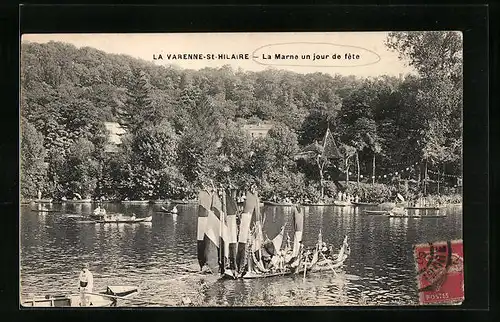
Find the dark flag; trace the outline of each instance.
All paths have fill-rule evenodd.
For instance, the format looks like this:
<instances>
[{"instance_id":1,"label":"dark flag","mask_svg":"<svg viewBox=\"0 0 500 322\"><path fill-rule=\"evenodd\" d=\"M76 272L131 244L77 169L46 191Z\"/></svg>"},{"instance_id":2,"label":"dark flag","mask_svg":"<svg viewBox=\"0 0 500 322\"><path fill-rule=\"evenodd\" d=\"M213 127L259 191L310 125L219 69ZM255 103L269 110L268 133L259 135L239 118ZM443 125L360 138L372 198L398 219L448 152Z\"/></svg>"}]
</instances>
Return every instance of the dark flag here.
<instances>
[{"instance_id":1,"label":"dark flag","mask_svg":"<svg viewBox=\"0 0 500 322\"><path fill-rule=\"evenodd\" d=\"M241 215L240 229L238 239L237 260L238 270L241 272L245 263L246 249L246 245L249 235L251 220L254 210L258 206L257 201L257 197L253 194L247 191L243 212Z\"/></svg>"},{"instance_id":2,"label":"dark flag","mask_svg":"<svg viewBox=\"0 0 500 322\"><path fill-rule=\"evenodd\" d=\"M211 195L206 191L203 190L199 192L198 209L198 214L197 237L197 251L199 264L201 270L207 261L205 250L205 241L204 237L206 232L207 226L208 213L210 209L211 205Z\"/></svg>"},{"instance_id":3,"label":"dark flag","mask_svg":"<svg viewBox=\"0 0 500 322\"><path fill-rule=\"evenodd\" d=\"M227 216L226 217L228 228L228 244L229 248L228 252L229 264L229 268L233 270L237 269L236 263L237 243L237 224L236 222L237 206L234 199L232 198L230 194L226 192L226 212Z\"/></svg>"}]
</instances>

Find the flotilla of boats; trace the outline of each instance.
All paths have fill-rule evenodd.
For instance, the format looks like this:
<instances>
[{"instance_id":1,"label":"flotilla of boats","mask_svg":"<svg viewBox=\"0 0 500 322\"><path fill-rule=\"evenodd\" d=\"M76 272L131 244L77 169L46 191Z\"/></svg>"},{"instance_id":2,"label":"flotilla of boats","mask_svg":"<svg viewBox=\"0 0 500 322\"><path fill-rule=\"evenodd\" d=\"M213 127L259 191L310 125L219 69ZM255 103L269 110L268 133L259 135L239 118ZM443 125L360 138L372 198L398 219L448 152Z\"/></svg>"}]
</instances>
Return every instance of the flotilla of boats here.
<instances>
[{"instance_id":1,"label":"flotilla of boats","mask_svg":"<svg viewBox=\"0 0 500 322\"><path fill-rule=\"evenodd\" d=\"M199 192L197 247L200 269L217 274L223 279L250 279L297 274L306 274L311 271L330 269L335 273L335 268L341 267L351 252L346 237L339 251L335 253L333 245L328 246L322 241L321 232L319 232L317 245L307 250L302 243L304 223L304 210L293 204L293 228L294 232L293 245L290 244L290 239L287 235L287 242L283 245L286 223L272 240L264 238L262 217L260 213L259 200L256 191L247 192L242 211L239 213L236 203L229 192L213 190L203 190ZM237 216L240 220L238 225Z\"/></svg>"}]
</instances>

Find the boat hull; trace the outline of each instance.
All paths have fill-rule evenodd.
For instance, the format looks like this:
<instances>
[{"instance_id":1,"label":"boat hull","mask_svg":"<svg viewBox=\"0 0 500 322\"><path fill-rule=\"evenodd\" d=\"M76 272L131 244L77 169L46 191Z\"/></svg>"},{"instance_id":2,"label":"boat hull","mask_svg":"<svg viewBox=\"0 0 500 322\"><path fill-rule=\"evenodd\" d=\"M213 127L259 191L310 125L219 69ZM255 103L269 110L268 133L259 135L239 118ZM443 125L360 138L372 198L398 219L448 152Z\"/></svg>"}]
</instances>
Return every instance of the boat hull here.
<instances>
[{"instance_id":1,"label":"boat hull","mask_svg":"<svg viewBox=\"0 0 500 322\"><path fill-rule=\"evenodd\" d=\"M150 217L140 218L139 218L132 220L127 219L109 220L97 220L96 223L105 224L112 224L117 223L115 224L124 223L136 223L151 222L152 220L152 216L148 216Z\"/></svg>"}]
</instances>

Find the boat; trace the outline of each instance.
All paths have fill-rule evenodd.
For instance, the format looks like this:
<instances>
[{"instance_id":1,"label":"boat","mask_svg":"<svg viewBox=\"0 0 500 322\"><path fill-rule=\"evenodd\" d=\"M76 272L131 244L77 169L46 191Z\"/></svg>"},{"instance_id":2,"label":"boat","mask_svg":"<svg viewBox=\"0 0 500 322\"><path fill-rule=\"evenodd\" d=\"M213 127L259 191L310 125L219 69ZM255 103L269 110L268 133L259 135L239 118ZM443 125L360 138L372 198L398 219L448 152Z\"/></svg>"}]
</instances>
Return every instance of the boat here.
<instances>
[{"instance_id":1,"label":"boat","mask_svg":"<svg viewBox=\"0 0 500 322\"><path fill-rule=\"evenodd\" d=\"M360 213L362 214L369 215L389 215L390 211L384 210L364 210Z\"/></svg>"},{"instance_id":2,"label":"boat","mask_svg":"<svg viewBox=\"0 0 500 322\"><path fill-rule=\"evenodd\" d=\"M279 202L267 201L263 201L263 205L272 206L280 206L284 207L293 206L294 204L290 202Z\"/></svg>"},{"instance_id":3,"label":"boat","mask_svg":"<svg viewBox=\"0 0 500 322\"><path fill-rule=\"evenodd\" d=\"M150 200L149 203L152 204L168 204L171 202L168 200L163 200L160 199L156 200Z\"/></svg>"},{"instance_id":4,"label":"boat","mask_svg":"<svg viewBox=\"0 0 500 322\"><path fill-rule=\"evenodd\" d=\"M346 206L352 206L352 203L348 201L334 200L334 205L337 206L345 207Z\"/></svg>"},{"instance_id":5,"label":"boat","mask_svg":"<svg viewBox=\"0 0 500 322\"><path fill-rule=\"evenodd\" d=\"M117 219L113 220L108 219L98 220L94 221L97 223L106 224L111 223L136 223L151 222L152 220L152 216L148 216L148 217L141 218L125 217L118 217Z\"/></svg>"},{"instance_id":6,"label":"boat","mask_svg":"<svg viewBox=\"0 0 500 322\"><path fill-rule=\"evenodd\" d=\"M352 205L357 206L375 206L379 205L377 203L361 202L352 202L351 201Z\"/></svg>"},{"instance_id":7,"label":"boat","mask_svg":"<svg viewBox=\"0 0 500 322\"><path fill-rule=\"evenodd\" d=\"M205 190L201 190L199 196L198 221L198 234L197 238L199 266L202 272L207 265L211 273L219 272L221 279L250 279L265 278L295 274L306 274L312 270L333 269L333 263L337 268L341 267L349 254L347 241L346 237L340 251L330 259L320 257L321 237L318 238L318 243L311 249L305 250L302 241L302 236L304 224L304 210L297 206L293 206L293 223L294 231L293 246L290 245L290 239L287 235L287 244L282 248L286 223L282 226L280 231L272 240L263 238L263 220L260 214L259 200L256 192L247 192L244 206L240 216L239 230L236 223L237 203L230 198L231 194L227 192L223 194L223 203L219 198L219 194ZM255 221L251 230L249 226L255 213ZM219 247L219 242L222 238L225 247ZM317 266L318 262L324 265Z\"/></svg>"},{"instance_id":8,"label":"boat","mask_svg":"<svg viewBox=\"0 0 500 322\"><path fill-rule=\"evenodd\" d=\"M444 207L440 206L423 206L419 207L415 206L407 206L409 207L405 207L405 209L412 210L439 210Z\"/></svg>"},{"instance_id":9,"label":"boat","mask_svg":"<svg viewBox=\"0 0 500 322\"><path fill-rule=\"evenodd\" d=\"M33 202L38 203L52 203L53 199L51 198L49 199L37 199L33 200Z\"/></svg>"},{"instance_id":10,"label":"boat","mask_svg":"<svg viewBox=\"0 0 500 322\"><path fill-rule=\"evenodd\" d=\"M90 305L84 307L112 307L117 306L117 301L120 299L126 299L138 292L138 288L134 286L108 286L104 292L88 294ZM24 307L78 307L83 308L80 305L80 294L72 294L68 295L51 295L39 296L24 300L20 303Z\"/></svg>"}]
</instances>

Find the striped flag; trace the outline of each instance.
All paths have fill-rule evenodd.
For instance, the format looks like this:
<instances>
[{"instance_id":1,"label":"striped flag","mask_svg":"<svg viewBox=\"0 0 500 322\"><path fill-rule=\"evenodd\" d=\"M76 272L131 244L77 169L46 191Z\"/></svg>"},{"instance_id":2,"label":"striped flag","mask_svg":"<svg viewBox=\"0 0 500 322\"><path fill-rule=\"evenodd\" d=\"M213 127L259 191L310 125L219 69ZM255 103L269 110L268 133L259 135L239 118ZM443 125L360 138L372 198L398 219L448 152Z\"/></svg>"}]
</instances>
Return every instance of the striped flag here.
<instances>
[{"instance_id":1,"label":"striped flag","mask_svg":"<svg viewBox=\"0 0 500 322\"><path fill-rule=\"evenodd\" d=\"M294 207L294 217L293 217L295 236L294 234L293 254L292 256L294 257L299 255L300 247L300 242L302 241L303 227L303 223L304 217L303 212L298 209L298 207Z\"/></svg>"},{"instance_id":2,"label":"striped flag","mask_svg":"<svg viewBox=\"0 0 500 322\"><path fill-rule=\"evenodd\" d=\"M220 259L219 248L220 244L221 230L221 218L223 213L222 210L222 202L215 191L212 195L211 207L208 212L206 233L205 234L205 252L207 259L207 264L213 273L214 272L218 271Z\"/></svg>"},{"instance_id":3,"label":"striped flag","mask_svg":"<svg viewBox=\"0 0 500 322\"><path fill-rule=\"evenodd\" d=\"M246 251L246 245L249 235L251 221L253 213L257 205L257 196L251 193L252 192L247 192L243 212L241 215L240 228L238 239L237 258L236 258L238 270L241 271L245 263Z\"/></svg>"},{"instance_id":4,"label":"striped flag","mask_svg":"<svg viewBox=\"0 0 500 322\"><path fill-rule=\"evenodd\" d=\"M229 251L228 249L229 268L235 271L236 267L237 240L237 225L236 221L237 207L235 201L227 191L226 194L226 215L227 213L226 219L228 227L228 243Z\"/></svg>"},{"instance_id":5,"label":"striped flag","mask_svg":"<svg viewBox=\"0 0 500 322\"><path fill-rule=\"evenodd\" d=\"M197 248L198 260L201 270L206 263L207 263L207 259L205 251L205 236L207 228L207 223L208 215L211 205L211 195L206 191L203 190L199 192L198 203L198 214L197 237Z\"/></svg>"}]
</instances>

